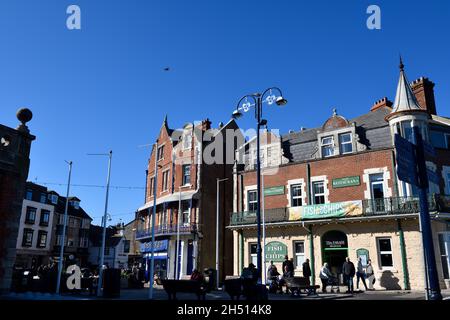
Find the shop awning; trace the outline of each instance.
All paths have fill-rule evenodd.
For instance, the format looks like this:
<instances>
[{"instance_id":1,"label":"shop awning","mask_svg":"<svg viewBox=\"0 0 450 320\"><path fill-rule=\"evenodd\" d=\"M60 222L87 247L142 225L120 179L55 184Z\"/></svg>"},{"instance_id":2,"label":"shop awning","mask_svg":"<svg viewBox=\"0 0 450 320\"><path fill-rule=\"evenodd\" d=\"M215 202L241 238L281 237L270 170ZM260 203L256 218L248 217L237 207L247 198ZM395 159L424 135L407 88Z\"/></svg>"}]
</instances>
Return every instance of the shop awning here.
<instances>
[{"instance_id":1,"label":"shop awning","mask_svg":"<svg viewBox=\"0 0 450 320\"><path fill-rule=\"evenodd\" d=\"M162 203L177 202L180 200L180 193L174 193L163 197L157 198L156 205L158 205ZM188 200L194 197L197 193L197 191L184 191L186 192L181 192L181 200ZM138 212L141 211L148 209L152 207L154 202L150 200L150 202L145 203L142 207L138 208Z\"/></svg>"}]
</instances>

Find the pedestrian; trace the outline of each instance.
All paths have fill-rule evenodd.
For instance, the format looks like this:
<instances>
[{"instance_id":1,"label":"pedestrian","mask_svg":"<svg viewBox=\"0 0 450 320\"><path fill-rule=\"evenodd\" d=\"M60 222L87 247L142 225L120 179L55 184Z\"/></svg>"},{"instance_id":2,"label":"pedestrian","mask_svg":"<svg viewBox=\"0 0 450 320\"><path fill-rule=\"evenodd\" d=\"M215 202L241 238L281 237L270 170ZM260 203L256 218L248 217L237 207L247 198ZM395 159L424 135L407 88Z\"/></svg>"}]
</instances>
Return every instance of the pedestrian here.
<instances>
[{"instance_id":1,"label":"pedestrian","mask_svg":"<svg viewBox=\"0 0 450 320\"><path fill-rule=\"evenodd\" d=\"M203 283L204 279L203 275L196 269L195 268L192 272L190 279L196 281L201 282L199 283Z\"/></svg>"},{"instance_id":2,"label":"pedestrian","mask_svg":"<svg viewBox=\"0 0 450 320\"><path fill-rule=\"evenodd\" d=\"M352 293L353 295L353 279L355 275L355 267L353 263L354 262L351 262L349 257L346 257L346 260L343 265L342 270L344 278L344 282L346 282L348 288L347 293Z\"/></svg>"},{"instance_id":3,"label":"pedestrian","mask_svg":"<svg viewBox=\"0 0 450 320\"><path fill-rule=\"evenodd\" d=\"M293 260L291 259L289 259L288 255L285 255L285 259L282 264L282 271L286 278L287 277L293 277L294 275L294 269Z\"/></svg>"},{"instance_id":4,"label":"pedestrian","mask_svg":"<svg viewBox=\"0 0 450 320\"><path fill-rule=\"evenodd\" d=\"M267 276L267 278L269 282L269 292L274 293L275 293L280 290L281 292L281 288L279 285L278 277L280 274L277 269L278 268L274 265L273 261L270 261L270 265L268 269Z\"/></svg>"},{"instance_id":5,"label":"pedestrian","mask_svg":"<svg viewBox=\"0 0 450 320\"><path fill-rule=\"evenodd\" d=\"M303 278L304 276L307 280L308 285L310 285L310 278L312 274L310 266L309 259L306 259L306 260L302 265Z\"/></svg>"},{"instance_id":6,"label":"pedestrian","mask_svg":"<svg viewBox=\"0 0 450 320\"><path fill-rule=\"evenodd\" d=\"M361 257L358 257L357 270L356 275L357 279L357 283L356 284L357 290L359 290L359 282L361 278L361 280L364 286L366 291L368 290L367 285L365 280L366 276L364 269L364 266L363 266Z\"/></svg>"},{"instance_id":7,"label":"pedestrian","mask_svg":"<svg viewBox=\"0 0 450 320\"><path fill-rule=\"evenodd\" d=\"M369 258L367 263L366 270L366 275L368 282L368 290L374 290L373 285L375 282L374 270L370 260Z\"/></svg>"},{"instance_id":8,"label":"pedestrian","mask_svg":"<svg viewBox=\"0 0 450 320\"><path fill-rule=\"evenodd\" d=\"M322 284L322 292L325 293L326 293L326 288L328 284L329 286L330 281L333 276L331 272L328 267L328 263L325 262L320 272L320 277Z\"/></svg>"}]
</instances>

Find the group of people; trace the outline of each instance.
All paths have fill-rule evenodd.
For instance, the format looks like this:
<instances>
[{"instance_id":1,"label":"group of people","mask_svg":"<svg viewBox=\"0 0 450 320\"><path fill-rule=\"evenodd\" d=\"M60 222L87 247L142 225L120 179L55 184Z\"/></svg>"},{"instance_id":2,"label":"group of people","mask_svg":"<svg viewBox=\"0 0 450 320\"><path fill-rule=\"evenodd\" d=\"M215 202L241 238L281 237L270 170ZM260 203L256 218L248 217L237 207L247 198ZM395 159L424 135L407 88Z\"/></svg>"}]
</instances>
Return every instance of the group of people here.
<instances>
[{"instance_id":1,"label":"group of people","mask_svg":"<svg viewBox=\"0 0 450 320\"><path fill-rule=\"evenodd\" d=\"M355 266L348 256L342 266L343 282L347 285L347 289L346 293L354 293L354 285L353 281L356 274L356 287L359 291L359 287L360 279L366 290L374 290L373 287L375 280L373 267L369 258L367 262L367 265L363 265L361 257L358 257L357 267L355 269ZM330 285L338 285L338 280L331 272L328 266L328 263L324 263L323 267L321 269L320 274L320 278L322 282L322 292L326 292L326 287ZM369 283L369 287L367 286L366 279L367 279Z\"/></svg>"},{"instance_id":2,"label":"group of people","mask_svg":"<svg viewBox=\"0 0 450 320\"><path fill-rule=\"evenodd\" d=\"M283 293L282 288L285 283L285 279L294 277L294 265L293 258L289 258L287 254L282 264L282 274L279 273L277 268L273 262L274 261L270 261L270 265L267 271L267 278L269 286L269 292L276 292ZM307 279L309 285L310 278L312 273L311 271L309 259L306 259L302 265L302 269L303 277ZM286 293L288 293L288 289L286 289Z\"/></svg>"}]
</instances>

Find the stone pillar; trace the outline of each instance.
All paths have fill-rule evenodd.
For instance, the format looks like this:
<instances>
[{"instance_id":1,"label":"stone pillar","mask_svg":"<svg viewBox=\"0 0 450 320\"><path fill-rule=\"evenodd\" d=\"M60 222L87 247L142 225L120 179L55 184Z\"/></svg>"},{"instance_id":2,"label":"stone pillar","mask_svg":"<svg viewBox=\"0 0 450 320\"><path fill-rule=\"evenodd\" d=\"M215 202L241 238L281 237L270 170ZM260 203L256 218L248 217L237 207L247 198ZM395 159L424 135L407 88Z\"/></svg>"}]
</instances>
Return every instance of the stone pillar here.
<instances>
[{"instance_id":1,"label":"stone pillar","mask_svg":"<svg viewBox=\"0 0 450 320\"><path fill-rule=\"evenodd\" d=\"M25 190L25 185L28 175L30 162L29 157L31 146L31 142L36 138L29 131L26 124L32 117L31 111L27 109L20 109L17 113L17 117L21 122L17 129L13 129L0 124L0 294L4 294L9 292L11 285L12 271L16 256L16 248L18 231Z\"/></svg>"}]
</instances>

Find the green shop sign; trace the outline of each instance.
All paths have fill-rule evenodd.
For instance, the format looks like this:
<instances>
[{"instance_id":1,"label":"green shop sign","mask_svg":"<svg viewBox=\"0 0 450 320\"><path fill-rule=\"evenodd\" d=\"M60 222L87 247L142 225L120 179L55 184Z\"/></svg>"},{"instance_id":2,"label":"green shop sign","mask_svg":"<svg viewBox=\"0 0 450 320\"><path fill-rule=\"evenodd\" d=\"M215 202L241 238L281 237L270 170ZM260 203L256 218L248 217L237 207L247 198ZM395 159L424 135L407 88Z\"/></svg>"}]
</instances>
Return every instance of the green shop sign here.
<instances>
[{"instance_id":1,"label":"green shop sign","mask_svg":"<svg viewBox=\"0 0 450 320\"><path fill-rule=\"evenodd\" d=\"M276 186L272 187L264 188L264 195L267 196L279 195L283 195L285 192L284 186Z\"/></svg>"},{"instance_id":2,"label":"green shop sign","mask_svg":"<svg viewBox=\"0 0 450 320\"><path fill-rule=\"evenodd\" d=\"M265 259L267 262L272 261L276 262L280 262L284 261L285 254L286 256L287 254L287 246L284 244L278 241L274 241L266 244L265 249Z\"/></svg>"},{"instance_id":3,"label":"green shop sign","mask_svg":"<svg viewBox=\"0 0 450 320\"><path fill-rule=\"evenodd\" d=\"M335 188L347 187L352 186L356 186L360 185L360 176L348 176L350 177L346 177L334 179L332 181L332 187Z\"/></svg>"}]
</instances>

